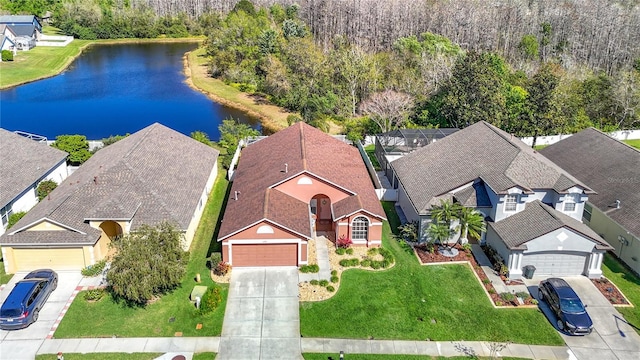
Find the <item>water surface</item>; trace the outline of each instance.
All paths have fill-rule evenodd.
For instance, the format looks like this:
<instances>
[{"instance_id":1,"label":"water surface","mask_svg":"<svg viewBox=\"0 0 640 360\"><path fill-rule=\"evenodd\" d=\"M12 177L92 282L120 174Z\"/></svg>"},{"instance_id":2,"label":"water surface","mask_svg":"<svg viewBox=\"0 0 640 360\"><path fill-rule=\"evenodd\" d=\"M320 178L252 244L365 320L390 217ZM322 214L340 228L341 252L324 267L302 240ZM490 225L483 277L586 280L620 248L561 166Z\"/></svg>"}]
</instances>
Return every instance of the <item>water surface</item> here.
<instances>
[{"instance_id":1,"label":"water surface","mask_svg":"<svg viewBox=\"0 0 640 360\"><path fill-rule=\"evenodd\" d=\"M62 134L83 134L89 139L100 139L110 136L135 132L157 121L188 136L192 131L205 131L213 141L219 138L218 125L226 118L232 117L258 128L258 122L240 111L215 103L204 95L186 85L183 70L183 56L185 52L196 49L197 43L146 43L138 44L98 45L87 48L64 73L54 77L0 91L0 127L13 131L19 130L45 136L50 139Z\"/></svg>"}]
</instances>

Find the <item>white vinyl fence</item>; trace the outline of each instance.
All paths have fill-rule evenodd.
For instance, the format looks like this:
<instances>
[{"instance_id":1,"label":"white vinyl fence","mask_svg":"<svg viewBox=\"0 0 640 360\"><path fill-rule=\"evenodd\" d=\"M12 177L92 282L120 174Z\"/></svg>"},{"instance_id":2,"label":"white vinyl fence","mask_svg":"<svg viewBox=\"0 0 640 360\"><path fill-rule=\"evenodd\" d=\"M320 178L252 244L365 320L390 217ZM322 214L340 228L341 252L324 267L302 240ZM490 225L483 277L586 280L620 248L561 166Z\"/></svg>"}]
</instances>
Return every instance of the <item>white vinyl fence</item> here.
<instances>
[{"instance_id":1,"label":"white vinyl fence","mask_svg":"<svg viewBox=\"0 0 640 360\"><path fill-rule=\"evenodd\" d=\"M63 47L67 45L74 40L73 36L61 36L45 35L41 35L40 39L37 39L36 46L51 47Z\"/></svg>"}]
</instances>

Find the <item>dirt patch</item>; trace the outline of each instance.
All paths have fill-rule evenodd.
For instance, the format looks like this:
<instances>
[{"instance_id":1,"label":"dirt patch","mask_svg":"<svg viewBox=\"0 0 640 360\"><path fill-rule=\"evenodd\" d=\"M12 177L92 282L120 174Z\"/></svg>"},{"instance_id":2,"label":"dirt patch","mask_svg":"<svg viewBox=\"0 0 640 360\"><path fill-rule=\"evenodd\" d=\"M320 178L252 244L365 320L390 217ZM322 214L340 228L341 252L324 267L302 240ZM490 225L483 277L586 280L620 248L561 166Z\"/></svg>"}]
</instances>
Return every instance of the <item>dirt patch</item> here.
<instances>
[{"instance_id":1,"label":"dirt patch","mask_svg":"<svg viewBox=\"0 0 640 360\"><path fill-rule=\"evenodd\" d=\"M592 279L591 281L602 294L611 304L616 305L630 305L624 296L617 287L606 278L604 277L597 279Z\"/></svg>"}]
</instances>

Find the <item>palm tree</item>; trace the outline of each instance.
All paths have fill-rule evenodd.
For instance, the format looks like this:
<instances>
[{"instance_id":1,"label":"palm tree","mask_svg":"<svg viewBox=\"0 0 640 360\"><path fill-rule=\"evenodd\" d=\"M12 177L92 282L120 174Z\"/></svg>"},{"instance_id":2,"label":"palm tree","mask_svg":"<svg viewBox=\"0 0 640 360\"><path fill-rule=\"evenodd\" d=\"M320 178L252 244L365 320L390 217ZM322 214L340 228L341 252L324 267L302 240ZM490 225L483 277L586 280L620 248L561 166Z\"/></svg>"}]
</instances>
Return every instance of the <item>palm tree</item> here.
<instances>
[{"instance_id":1,"label":"palm tree","mask_svg":"<svg viewBox=\"0 0 640 360\"><path fill-rule=\"evenodd\" d=\"M461 233L460 242L463 244L467 242L467 234L468 234L477 239L480 238L481 234L486 230L486 226L483 215L474 209L462 206L461 205L455 217L458 219L461 229Z\"/></svg>"},{"instance_id":2,"label":"palm tree","mask_svg":"<svg viewBox=\"0 0 640 360\"><path fill-rule=\"evenodd\" d=\"M438 243L442 245L447 245L449 238L454 234L454 230L450 228L449 224L440 222L435 222L430 224L427 230L429 237L433 243Z\"/></svg>"},{"instance_id":3,"label":"palm tree","mask_svg":"<svg viewBox=\"0 0 640 360\"><path fill-rule=\"evenodd\" d=\"M433 207L431 211L431 218L436 220L438 222L446 223L450 224L452 220L456 218L456 216L459 211L460 205L456 203L453 203L449 200L445 200L440 199L440 205Z\"/></svg>"}]
</instances>

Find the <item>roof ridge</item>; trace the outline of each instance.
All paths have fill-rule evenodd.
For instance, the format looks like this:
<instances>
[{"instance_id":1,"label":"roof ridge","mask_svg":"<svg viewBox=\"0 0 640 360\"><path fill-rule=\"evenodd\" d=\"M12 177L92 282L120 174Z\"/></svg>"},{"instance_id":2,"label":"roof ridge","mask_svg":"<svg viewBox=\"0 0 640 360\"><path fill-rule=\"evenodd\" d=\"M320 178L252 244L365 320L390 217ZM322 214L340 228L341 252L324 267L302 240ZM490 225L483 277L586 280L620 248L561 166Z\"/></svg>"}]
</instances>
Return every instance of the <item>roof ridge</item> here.
<instances>
[{"instance_id":1,"label":"roof ridge","mask_svg":"<svg viewBox=\"0 0 640 360\"><path fill-rule=\"evenodd\" d=\"M588 128L584 130L593 130L597 133L608 138L609 139L613 140L618 143L637 152L640 152L640 149L634 147L626 143L621 140L619 140L608 134L600 130L593 127ZM571 134L574 135L576 134Z\"/></svg>"},{"instance_id":2,"label":"roof ridge","mask_svg":"<svg viewBox=\"0 0 640 360\"><path fill-rule=\"evenodd\" d=\"M146 130L140 137L127 152L122 158L124 159L128 157L133 151L137 149L140 145L149 135L149 134L159 123L156 122L141 130Z\"/></svg>"},{"instance_id":3,"label":"roof ridge","mask_svg":"<svg viewBox=\"0 0 640 360\"><path fill-rule=\"evenodd\" d=\"M263 205L263 217L264 219L268 219L269 218L268 214L268 210L269 200L270 196L271 188L267 188L265 191L265 196L264 194L265 199Z\"/></svg>"},{"instance_id":4,"label":"roof ridge","mask_svg":"<svg viewBox=\"0 0 640 360\"><path fill-rule=\"evenodd\" d=\"M306 154L306 146L304 132L304 126L302 126L302 122L297 123L299 124L300 132L299 131L300 137L301 157L303 168L304 170L308 170Z\"/></svg>"}]
</instances>

